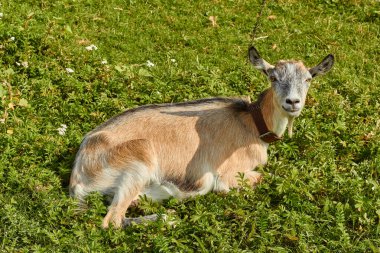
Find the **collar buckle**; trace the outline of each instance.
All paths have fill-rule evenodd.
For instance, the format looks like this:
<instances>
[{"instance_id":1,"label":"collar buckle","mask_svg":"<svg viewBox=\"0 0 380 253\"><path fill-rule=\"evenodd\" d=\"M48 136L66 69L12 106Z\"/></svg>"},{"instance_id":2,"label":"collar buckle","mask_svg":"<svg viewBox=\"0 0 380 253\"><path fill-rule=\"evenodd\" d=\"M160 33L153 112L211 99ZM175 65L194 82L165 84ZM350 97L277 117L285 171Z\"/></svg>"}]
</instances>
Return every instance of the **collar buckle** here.
<instances>
[{"instance_id":1,"label":"collar buckle","mask_svg":"<svg viewBox=\"0 0 380 253\"><path fill-rule=\"evenodd\" d=\"M269 131L265 133L260 135L259 138L263 141L267 143L272 143L283 139L276 134L270 131Z\"/></svg>"}]
</instances>

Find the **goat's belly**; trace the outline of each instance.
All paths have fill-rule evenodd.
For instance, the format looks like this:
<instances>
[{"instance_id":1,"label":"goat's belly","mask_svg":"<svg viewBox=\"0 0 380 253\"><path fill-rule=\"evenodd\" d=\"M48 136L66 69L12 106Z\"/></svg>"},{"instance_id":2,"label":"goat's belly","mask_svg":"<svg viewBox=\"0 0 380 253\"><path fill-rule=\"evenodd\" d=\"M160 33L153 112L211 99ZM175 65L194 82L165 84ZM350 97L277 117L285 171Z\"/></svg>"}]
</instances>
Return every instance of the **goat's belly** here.
<instances>
[{"instance_id":1,"label":"goat's belly","mask_svg":"<svg viewBox=\"0 0 380 253\"><path fill-rule=\"evenodd\" d=\"M181 190L173 184L163 183L152 183L148 185L147 185L143 192L139 195L146 195L146 196L154 201L161 201L168 198L173 197L177 198L184 193Z\"/></svg>"},{"instance_id":2,"label":"goat's belly","mask_svg":"<svg viewBox=\"0 0 380 253\"><path fill-rule=\"evenodd\" d=\"M192 196L199 195L203 195L215 190L219 191L224 190L225 186L220 182L220 177L212 172L206 172L197 183L197 189L191 190L184 190L178 185L174 183L169 181L157 182L153 182L146 186L145 190L139 195L145 195L155 201L161 201L168 198L173 197L179 199L184 199Z\"/></svg>"}]
</instances>

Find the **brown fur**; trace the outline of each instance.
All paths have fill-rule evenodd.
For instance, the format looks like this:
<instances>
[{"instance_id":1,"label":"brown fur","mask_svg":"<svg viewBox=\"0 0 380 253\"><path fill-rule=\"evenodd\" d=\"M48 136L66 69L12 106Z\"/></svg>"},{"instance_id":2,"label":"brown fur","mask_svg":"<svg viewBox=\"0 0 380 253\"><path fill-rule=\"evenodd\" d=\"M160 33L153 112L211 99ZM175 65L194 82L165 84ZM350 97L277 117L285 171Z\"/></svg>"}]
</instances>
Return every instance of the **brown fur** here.
<instances>
[{"instance_id":1,"label":"brown fur","mask_svg":"<svg viewBox=\"0 0 380 253\"><path fill-rule=\"evenodd\" d=\"M278 106L275 102L274 104L273 90L272 89L268 89L265 96L262 99L261 106L263 115L273 115L275 109L279 110ZM265 117L264 119L266 124L269 129L273 129L273 117Z\"/></svg>"},{"instance_id":2,"label":"brown fur","mask_svg":"<svg viewBox=\"0 0 380 253\"><path fill-rule=\"evenodd\" d=\"M141 139L137 139L135 140L130 140L126 142L118 144L111 148L110 148L108 152L109 154L107 159L109 166L118 170L122 170L126 168L127 164L134 161L139 161L145 163L151 169L153 165L153 163L150 156L154 153L148 140Z\"/></svg>"},{"instance_id":3,"label":"brown fur","mask_svg":"<svg viewBox=\"0 0 380 253\"><path fill-rule=\"evenodd\" d=\"M109 148L110 147L110 143L106 135L102 133L98 133L98 134L92 136L88 138L86 144L83 149L83 156L87 156L88 157L87 162L82 165L85 166L84 170L87 176L91 178L92 177L94 177L100 173L102 169L102 163L96 159L96 156L103 155L103 152Z\"/></svg>"}]
</instances>

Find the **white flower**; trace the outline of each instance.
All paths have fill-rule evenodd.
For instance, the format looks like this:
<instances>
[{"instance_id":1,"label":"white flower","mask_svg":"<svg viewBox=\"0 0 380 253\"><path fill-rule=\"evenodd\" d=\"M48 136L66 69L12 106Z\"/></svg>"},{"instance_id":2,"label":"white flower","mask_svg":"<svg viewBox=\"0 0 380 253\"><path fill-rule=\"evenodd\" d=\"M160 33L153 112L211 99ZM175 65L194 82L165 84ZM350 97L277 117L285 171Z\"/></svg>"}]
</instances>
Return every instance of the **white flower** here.
<instances>
[{"instance_id":1,"label":"white flower","mask_svg":"<svg viewBox=\"0 0 380 253\"><path fill-rule=\"evenodd\" d=\"M0 13L0 19L3 18L3 13Z\"/></svg>"},{"instance_id":2,"label":"white flower","mask_svg":"<svg viewBox=\"0 0 380 253\"><path fill-rule=\"evenodd\" d=\"M175 59L171 59L171 62L175 63L177 61Z\"/></svg>"},{"instance_id":3,"label":"white flower","mask_svg":"<svg viewBox=\"0 0 380 253\"><path fill-rule=\"evenodd\" d=\"M15 40L15 37L10 37L10 40L13 41Z\"/></svg>"},{"instance_id":4,"label":"white flower","mask_svg":"<svg viewBox=\"0 0 380 253\"><path fill-rule=\"evenodd\" d=\"M90 51L99 49L94 45L92 44L89 46L86 47L85 46L86 50Z\"/></svg>"},{"instance_id":5,"label":"white flower","mask_svg":"<svg viewBox=\"0 0 380 253\"><path fill-rule=\"evenodd\" d=\"M70 68L66 68L66 71L69 73L74 73L74 70Z\"/></svg>"},{"instance_id":6,"label":"white flower","mask_svg":"<svg viewBox=\"0 0 380 253\"><path fill-rule=\"evenodd\" d=\"M146 62L146 66L149 67L153 67L156 65L149 60Z\"/></svg>"},{"instance_id":7,"label":"white flower","mask_svg":"<svg viewBox=\"0 0 380 253\"><path fill-rule=\"evenodd\" d=\"M107 64L108 63L106 59L103 59L101 62L101 64Z\"/></svg>"},{"instance_id":8,"label":"white flower","mask_svg":"<svg viewBox=\"0 0 380 253\"><path fill-rule=\"evenodd\" d=\"M5 119L3 117L1 120L0 118L0 123L5 124Z\"/></svg>"},{"instance_id":9,"label":"white flower","mask_svg":"<svg viewBox=\"0 0 380 253\"><path fill-rule=\"evenodd\" d=\"M28 63L29 62L25 61L20 63L18 62L16 62L16 65L19 66L23 66L24 68L28 68Z\"/></svg>"},{"instance_id":10,"label":"white flower","mask_svg":"<svg viewBox=\"0 0 380 253\"><path fill-rule=\"evenodd\" d=\"M67 129L67 125L65 124L61 124L61 127L57 129L59 135L63 136L64 135L65 135Z\"/></svg>"}]
</instances>

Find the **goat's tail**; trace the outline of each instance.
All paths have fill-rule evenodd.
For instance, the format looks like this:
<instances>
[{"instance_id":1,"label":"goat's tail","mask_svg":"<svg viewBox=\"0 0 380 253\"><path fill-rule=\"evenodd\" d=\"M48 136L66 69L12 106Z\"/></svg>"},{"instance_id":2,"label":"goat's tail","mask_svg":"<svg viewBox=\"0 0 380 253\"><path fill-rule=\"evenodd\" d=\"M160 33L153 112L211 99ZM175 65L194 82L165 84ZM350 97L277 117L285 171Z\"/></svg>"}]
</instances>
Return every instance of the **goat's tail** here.
<instances>
[{"instance_id":1,"label":"goat's tail","mask_svg":"<svg viewBox=\"0 0 380 253\"><path fill-rule=\"evenodd\" d=\"M89 179L84 172L84 168L87 168L81 162L79 156L81 155L78 153L77 157L74 164L70 179L69 189L69 193L71 197L79 199L81 201L83 201L86 195L90 192L89 190L86 186Z\"/></svg>"}]
</instances>

